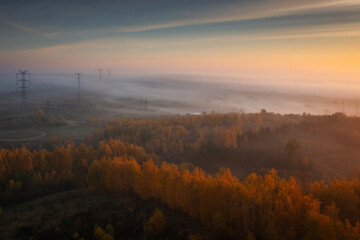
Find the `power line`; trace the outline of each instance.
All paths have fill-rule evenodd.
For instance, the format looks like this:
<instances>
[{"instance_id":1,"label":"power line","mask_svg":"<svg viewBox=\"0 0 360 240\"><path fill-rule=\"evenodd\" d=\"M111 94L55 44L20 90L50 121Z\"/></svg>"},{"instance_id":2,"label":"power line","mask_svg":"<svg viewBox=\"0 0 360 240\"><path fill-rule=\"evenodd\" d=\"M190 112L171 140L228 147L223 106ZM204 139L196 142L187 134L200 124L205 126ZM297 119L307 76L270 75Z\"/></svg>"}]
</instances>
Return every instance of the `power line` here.
<instances>
[{"instance_id":1,"label":"power line","mask_svg":"<svg viewBox=\"0 0 360 240\"><path fill-rule=\"evenodd\" d=\"M31 81L29 80L31 77L30 73L28 73L28 70L22 71L23 70L18 70L18 72L16 75L17 80L20 75L22 77L16 82L17 86L17 90L18 92L20 88L21 90L21 103L24 105L28 104L27 103L27 92L31 92L31 88L28 86L31 86Z\"/></svg>"}]
</instances>

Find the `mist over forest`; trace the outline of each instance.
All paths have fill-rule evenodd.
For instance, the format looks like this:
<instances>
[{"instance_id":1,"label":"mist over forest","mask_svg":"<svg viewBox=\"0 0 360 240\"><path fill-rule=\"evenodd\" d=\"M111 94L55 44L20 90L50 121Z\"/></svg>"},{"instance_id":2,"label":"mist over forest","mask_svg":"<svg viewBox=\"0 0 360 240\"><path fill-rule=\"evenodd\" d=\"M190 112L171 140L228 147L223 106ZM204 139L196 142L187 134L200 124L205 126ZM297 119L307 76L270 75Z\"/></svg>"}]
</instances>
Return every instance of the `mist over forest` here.
<instances>
[{"instance_id":1,"label":"mist over forest","mask_svg":"<svg viewBox=\"0 0 360 240\"><path fill-rule=\"evenodd\" d=\"M349 115L356 115L358 98L356 94L357 90L350 85L343 87L321 84L292 84L252 80L246 80L234 78L229 78L183 75L170 75L160 74L152 76L122 76L112 73L110 77L105 70L101 82L97 74L82 74L81 90L84 95L82 100L91 102L99 98L103 101L115 104L120 98L141 99L148 99L152 106L152 110L160 114L169 115L209 112L213 111L221 113L232 112L258 112L262 109L277 113L292 113L331 114L337 112L343 112ZM61 99L76 97L77 91L77 83L75 79L75 74L56 74L32 73L32 91L29 97L29 102L39 102L51 97ZM15 75L1 76L1 97L5 96L13 101L17 100L16 89L16 80ZM107 109L115 112L121 110L115 106Z\"/></svg>"}]
</instances>

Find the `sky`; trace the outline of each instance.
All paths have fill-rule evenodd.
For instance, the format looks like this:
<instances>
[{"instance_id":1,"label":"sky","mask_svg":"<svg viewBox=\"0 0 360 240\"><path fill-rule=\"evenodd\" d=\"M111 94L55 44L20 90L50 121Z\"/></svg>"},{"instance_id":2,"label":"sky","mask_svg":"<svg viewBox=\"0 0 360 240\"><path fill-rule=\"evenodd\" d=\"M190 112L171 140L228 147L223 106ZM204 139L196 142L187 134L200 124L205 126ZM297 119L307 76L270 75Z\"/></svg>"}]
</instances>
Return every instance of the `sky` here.
<instances>
[{"instance_id":1,"label":"sky","mask_svg":"<svg viewBox=\"0 0 360 240\"><path fill-rule=\"evenodd\" d=\"M100 68L109 69L118 74L189 74L226 77L248 81L281 82L310 84L308 83L360 86L360 0L182 0L124 0L120 1L68 0L57 1L31 0L2 0L0 4L0 72L12 73L17 69L29 69L33 71L61 72L94 71Z\"/></svg>"}]
</instances>

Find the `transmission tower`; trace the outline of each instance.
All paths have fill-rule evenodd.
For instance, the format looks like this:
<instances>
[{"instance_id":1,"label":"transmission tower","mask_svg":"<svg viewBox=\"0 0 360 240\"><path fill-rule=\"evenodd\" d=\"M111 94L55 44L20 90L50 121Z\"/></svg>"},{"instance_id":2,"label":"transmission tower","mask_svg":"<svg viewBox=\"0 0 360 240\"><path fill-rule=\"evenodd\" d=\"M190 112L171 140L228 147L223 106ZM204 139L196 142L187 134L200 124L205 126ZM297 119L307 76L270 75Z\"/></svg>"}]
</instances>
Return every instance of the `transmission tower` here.
<instances>
[{"instance_id":1,"label":"transmission tower","mask_svg":"<svg viewBox=\"0 0 360 240\"><path fill-rule=\"evenodd\" d=\"M48 99L46 102L46 112L49 117L50 111L50 102Z\"/></svg>"},{"instance_id":2,"label":"transmission tower","mask_svg":"<svg viewBox=\"0 0 360 240\"><path fill-rule=\"evenodd\" d=\"M81 79L82 75L81 73L77 73L76 72L75 77L77 80L78 85L77 94L77 99L79 105L80 103L81 97L80 93L81 85Z\"/></svg>"},{"instance_id":3,"label":"transmission tower","mask_svg":"<svg viewBox=\"0 0 360 240\"><path fill-rule=\"evenodd\" d=\"M18 79L16 83L17 85L17 91L21 90L21 101L23 105L26 105L27 103L27 92L31 92L31 87L30 89L31 83L31 81L29 80L31 77L30 73L28 73L28 70L22 71L23 70L18 70L18 74L17 72L16 77ZM20 80L19 78L20 75Z\"/></svg>"},{"instance_id":4,"label":"transmission tower","mask_svg":"<svg viewBox=\"0 0 360 240\"><path fill-rule=\"evenodd\" d=\"M99 79L101 82L102 78L102 69L99 69Z\"/></svg>"},{"instance_id":5,"label":"transmission tower","mask_svg":"<svg viewBox=\"0 0 360 240\"><path fill-rule=\"evenodd\" d=\"M111 80L111 70L108 70L108 79Z\"/></svg>"}]
</instances>

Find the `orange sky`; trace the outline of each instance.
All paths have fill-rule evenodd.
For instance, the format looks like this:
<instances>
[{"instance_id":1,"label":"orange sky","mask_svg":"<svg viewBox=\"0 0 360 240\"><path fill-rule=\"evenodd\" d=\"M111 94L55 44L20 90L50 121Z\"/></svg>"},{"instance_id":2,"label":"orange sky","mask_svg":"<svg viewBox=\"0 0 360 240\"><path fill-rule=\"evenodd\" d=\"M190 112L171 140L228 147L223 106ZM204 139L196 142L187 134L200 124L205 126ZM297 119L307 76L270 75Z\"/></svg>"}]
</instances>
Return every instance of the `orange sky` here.
<instances>
[{"instance_id":1,"label":"orange sky","mask_svg":"<svg viewBox=\"0 0 360 240\"><path fill-rule=\"evenodd\" d=\"M208 15L196 10L187 11L180 9L176 11L169 5L167 11L174 11L174 20L169 14L162 18L156 18L155 13L147 12L149 21L136 22L128 15L126 23L104 22L104 27L95 26L90 23L81 29L73 29L61 24L51 27L51 22L45 27L38 23L26 22L16 22L8 17L0 14L0 19L12 32L27 34L28 40L12 43L10 38L1 40L0 63L3 69L23 68L34 69L56 69L60 71L74 71L84 69L99 68L138 72L140 71L163 72L181 74L198 74L224 76L231 76L268 81L275 81L330 82L339 84L360 83L360 2L352 0L340 0L290 1L274 0L268 1L258 0L251 4L247 0L241 5L235 1L231 4L215 4L207 6Z\"/></svg>"}]
</instances>

